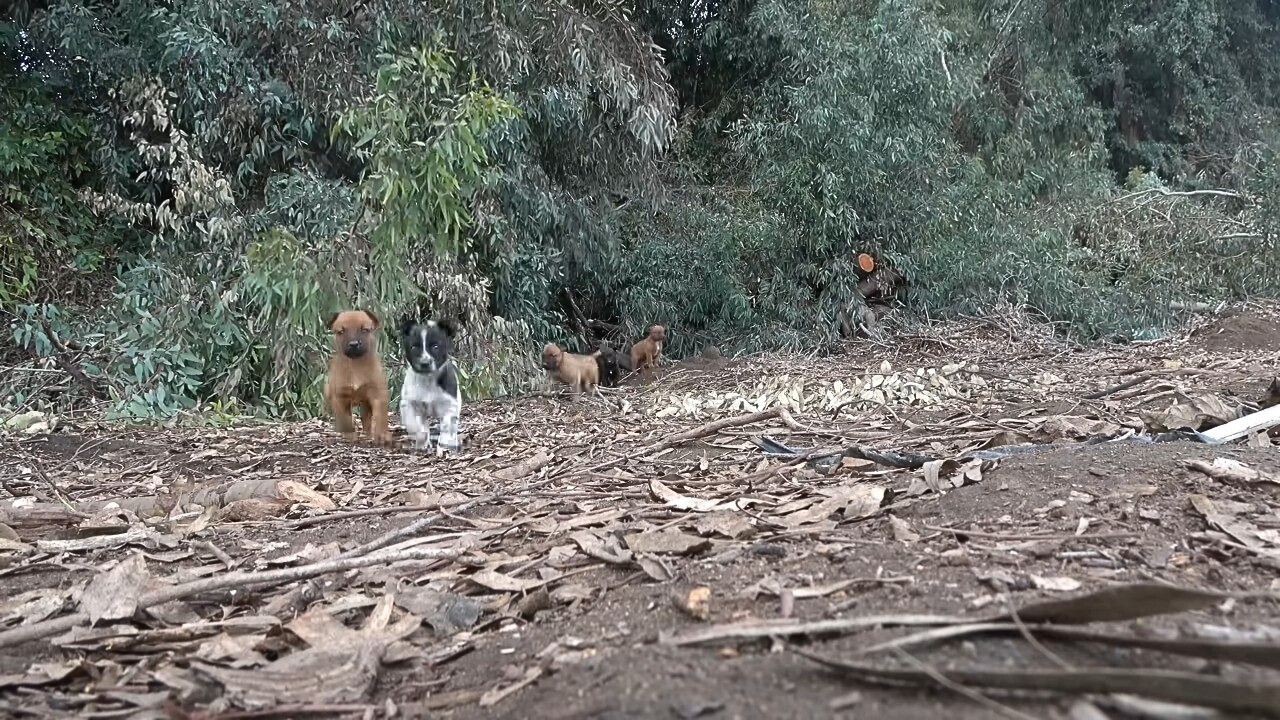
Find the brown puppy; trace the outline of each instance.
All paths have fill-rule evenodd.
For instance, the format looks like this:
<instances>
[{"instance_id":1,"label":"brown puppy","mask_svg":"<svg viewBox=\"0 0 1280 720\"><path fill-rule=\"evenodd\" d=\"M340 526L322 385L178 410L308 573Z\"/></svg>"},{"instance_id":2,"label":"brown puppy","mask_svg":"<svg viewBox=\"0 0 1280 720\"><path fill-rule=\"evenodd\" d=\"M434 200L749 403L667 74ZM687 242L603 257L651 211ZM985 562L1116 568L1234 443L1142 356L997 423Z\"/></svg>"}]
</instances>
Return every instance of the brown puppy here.
<instances>
[{"instance_id":1,"label":"brown puppy","mask_svg":"<svg viewBox=\"0 0 1280 720\"><path fill-rule=\"evenodd\" d=\"M543 367L548 370L549 375L570 386L576 396L588 389L595 390L600 378L597 357L599 351L591 355L581 355L565 352L557 344L549 343L544 346L542 353Z\"/></svg>"},{"instance_id":2,"label":"brown puppy","mask_svg":"<svg viewBox=\"0 0 1280 720\"><path fill-rule=\"evenodd\" d=\"M391 445L388 418L388 392L386 378L377 350L376 330L380 328L380 321L373 313L365 310L350 310L337 313L328 318L328 325L333 335L334 354L330 360L323 392L326 404L333 412L336 430L347 440L355 439L355 427L352 412L359 407L363 429L375 444Z\"/></svg>"},{"instance_id":3,"label":"brown puppy","mask_svg":"<svg viewBox=\"0 0 1280 720\"><path fill-rule=\"evenodd\" d=\"M650 327L645 337L633 345L630 350L630 355L634 369L639 372L647 368L656 368L658 364L666 338L665 327L655 324Z\"/></svg>"}]
</instances>

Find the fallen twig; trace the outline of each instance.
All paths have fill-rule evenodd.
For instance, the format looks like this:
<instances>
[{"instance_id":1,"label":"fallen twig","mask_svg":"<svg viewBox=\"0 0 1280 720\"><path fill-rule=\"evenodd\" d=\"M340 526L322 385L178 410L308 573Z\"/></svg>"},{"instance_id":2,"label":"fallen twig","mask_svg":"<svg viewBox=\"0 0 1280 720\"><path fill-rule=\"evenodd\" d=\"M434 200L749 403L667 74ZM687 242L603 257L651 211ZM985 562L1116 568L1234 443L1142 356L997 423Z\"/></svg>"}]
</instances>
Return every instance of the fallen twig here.
<instances>
[{"instance_id":1,"label":"fallen twig","mask_svg":"<svg viewBox=\"0 0 1280 720\"><path fill-rule=\"evenodd\" d=\"M1015 611L1024 623L1080 624L1129 620L1203 608L1233 597L1271 597L1270 593L1221 593L1158 583L1137 583L1107 588L1068 599L1028 603ZM935 615L900 614L801 622L793 619L773 619L706 626L680 632L661 634L660 643L678 646L699 644L727 639L745 639L807 635L841 634L873 626L952 626L1011 622L1011 613L1006 611L979 617ZM938 637L947 637L947 633L938 630Z\"/></svg>"},{"instance_id":2,"label":"fallen twig","mask_svg":"<svg viewBox=\"0 0 1280 720\"><path fill-rule=\"evenodd\" d=\"M137 609L144 609L211 591L296 581L326 574L379 564L411 560L435 560L456 558L461 552L455 550L418 548L380 554L327 560L301 566L258 572L233 572L183 583L144 593L138 598ZM88 620L88 614L83 610L70 615L20 626L0 633L0 647L7 647L43 638L74 627Z\"/></svg>"},{"instance_id":3,"label":"fallen twig","mask_svg":"<svg viewBox=\"0 0 1280 720\"><path fill-rule=\"evenodd\" d=\"M936 669L926 664L902 650L897 648L897 654L920 671L932 679L939 685L959 694L997 713L1021 720L1035 720L1030 716L1008 707L958 683L952 681Z\"/></svg>"},{"instance_id":4,"label":"fallen twig","mask_svg":"<svg viewBox=\"0 0 1280 720\"><path fill-rule=\"evenodd\" d=\"M936 532L940 532L986 539L1012 541L1060 541L1092 539L1119 539L1137 537L1142 534L1134 532L1124 532L1081 534L996 533L922 524L925 529Z\"/></svg>"},{"instance_id":5,"label":"fallen twig","mask_svg":"<svg viewBox=\"0 0 1280 720\"><path fill-rule=\"evenodd\" d=\"M1233 682L1200 674L1162 670L1098 668L1079 670L1002 671L985 669L937 671L946 681L1002 689L1044 691L1063 693L1123 693L1140 695L1165 701L1209 707L1231 712L1256 713L1267 717L1280 718L1280 686L1259 686ZM792 652L856 680L922 684L938 682L931 674L917 670L891 669L847 662L792 648Z\"/></svg>"},{"instance_id":6,"label":"fallen twig","mask_svg":"<svg viewBox=\"0 0 1280 720\"><path fill-rule=\"evenodd\" d=\"M1051 639L1101 644L1117 647L1137 648L1211 660L1242 663L1280 669L1280 647L1274 643L1258 642L1222 642L1210 640L1173 638L1147 638L1101 633L1082 628L997 622L991 623L982 622L965 625L955 625L913 633L869 646L860 647L854 654L868 655L889 650L902 649L975 635L988 634L1027 634ZM1053 662L1063 666L1059 659Z\"/></svg>"},{"instance_id":7,"label":"fallen twig","mask_svg":"<svg viewBox=\"0 0 1280 720\"><path fill-rule=\"evenodd\" d=\"M722 419L710 422L696 428L669 436L664 440L648 447L643 451L650 453L669 448L687 441L711 435L725 428L743 426L770 419L780 417L784 410L780 405L768 409L752 413Z\"/></svg>"},{"instance_id":8,"label":"fallen twig","mask_svg":"<svg viewBox=\"0 0 1280 720\"><path fill-rule=\"evenodd\" d=\"M53 358L60 368L86 389L93 398L104 399L106 395L97 384L87 376L82 368L70 359L70 353L67 347L58 337L47 318L40 316L39 321L42 328L54 351Z\"/></svg>"},{"instance_id":9,"label":"fallen twig","mask_svg":"<svg viewBox=\"0 0 1280 720\"><path fill-rule=\"evenodd\" d=\"M420 519L406 526L389 532L375 539L357 547L339 554L337 558L354 558L384 548L403 538L411 536L449 516L442 511ZM478 497L451 508L455 513L496 501L514 494L510 492L501 492ZM557 479L553 476L525 486L519 492L525 492L541 488Z\"/></svg>"},{"instance_id":10,"label":"fallen twig","mask_svg":"<svg viewBox=\"0 0 1280 720\"><path fill-rule=\"evenodd\" d=\"M681 632L660 634L659 641L663 644L679 646L700 644L728 639L750 639L787 636L840 634L855 630L876 626L952 625L971 622L970 619L954 616L902 614L898 615L884 615L803 622L789 618L725 624L695 628Z\"/></svg>"}]
</instances>

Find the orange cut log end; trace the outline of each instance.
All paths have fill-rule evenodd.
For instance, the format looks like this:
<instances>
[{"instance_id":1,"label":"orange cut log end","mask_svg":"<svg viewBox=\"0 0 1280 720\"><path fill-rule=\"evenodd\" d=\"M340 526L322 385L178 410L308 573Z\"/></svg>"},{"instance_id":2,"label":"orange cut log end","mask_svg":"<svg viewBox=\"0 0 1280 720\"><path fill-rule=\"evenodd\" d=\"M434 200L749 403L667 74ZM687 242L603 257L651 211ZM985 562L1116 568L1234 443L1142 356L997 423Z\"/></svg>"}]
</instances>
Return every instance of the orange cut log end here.
<instances>
[{"instance_id":1,"label":"orange cut log end","mask_svg":"<svg viewBox=\"0 0 1280 720\"><path fill-rule=\"evenodd\" d=\"M858 255L857 260L858 267L864 272L872 272L875 268L875 260L868 254L862 253Z\"/></svg>"}]
</instances>

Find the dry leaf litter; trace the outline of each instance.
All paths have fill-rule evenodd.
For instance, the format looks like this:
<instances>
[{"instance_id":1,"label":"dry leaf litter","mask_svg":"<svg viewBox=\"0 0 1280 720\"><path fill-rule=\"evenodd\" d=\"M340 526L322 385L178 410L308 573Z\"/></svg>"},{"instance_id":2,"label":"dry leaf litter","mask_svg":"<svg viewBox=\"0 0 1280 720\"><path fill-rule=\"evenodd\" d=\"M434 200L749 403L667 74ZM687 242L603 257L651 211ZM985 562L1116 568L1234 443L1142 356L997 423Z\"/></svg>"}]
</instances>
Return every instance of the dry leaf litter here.
<instances>
[{"instance_id":1,"label":"dry leaf litter","mask_svg":"<svg viewBox=\"0 0 1280 720\"><path fill-rule=\"evenodd\" d=\"M598 399L531 397L465 405L466 453L448 458L340 444L324 422L172 430L103 428L87 420L21 412L6 421L0 524L0 713L15 717L423 717L813 717L845 712L909 716L942 707L958 718L1007 714L1054 717L1196 705L1273 717L1279 713L1280 471L1274 427L1226 445L1149 441L1163 432L1208 429L1279 401L1280 322L1273 307L1252 306L1241 312L1277 337L1231 335L1230 320L1205 323L1189 336L1129 347L1069 348L1013 316L942 325L888 345L865 343L834 357L692 358ZM885 681L949 688L942 696L879 687ZM1048 699L996 699L995 689L1039 689Z\"/></svg>"}]
</instances>

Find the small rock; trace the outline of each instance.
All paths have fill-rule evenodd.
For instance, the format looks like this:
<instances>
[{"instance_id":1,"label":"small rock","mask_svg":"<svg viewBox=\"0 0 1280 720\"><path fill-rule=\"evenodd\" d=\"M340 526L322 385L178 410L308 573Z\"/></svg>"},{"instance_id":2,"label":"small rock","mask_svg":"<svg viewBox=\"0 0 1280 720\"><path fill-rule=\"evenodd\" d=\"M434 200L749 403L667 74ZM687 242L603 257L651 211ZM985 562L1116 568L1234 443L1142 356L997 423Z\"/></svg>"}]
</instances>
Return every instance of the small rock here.
<instances>
[{"instance_id":1,"label":"small rock","mask_svg":"<svg viewBox=\"0 0 1280 720\"><path fill-rule=\"evenodd\" d=\"M45 422L45 415L41 411L31 411L14 416L5 421L4 425L9 428L18 431L22 431L29 430L33 425Z\"/></svg>"}]
</instances>

